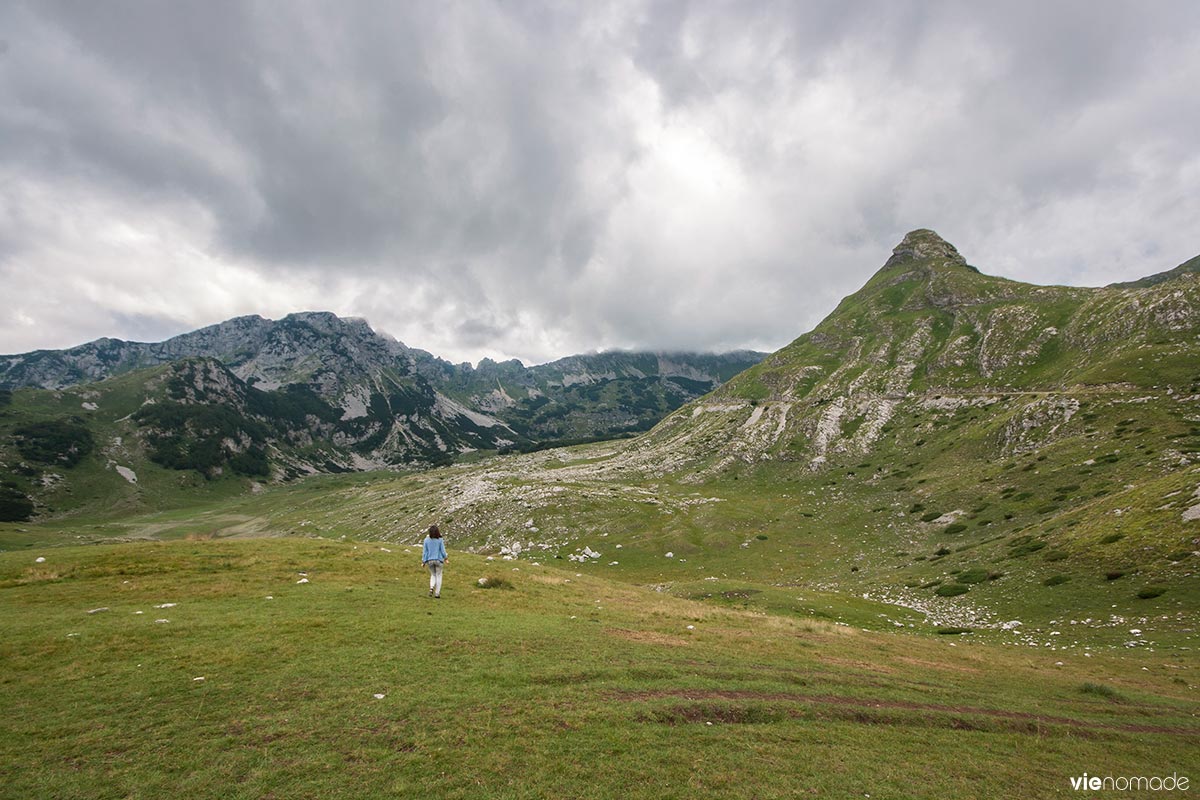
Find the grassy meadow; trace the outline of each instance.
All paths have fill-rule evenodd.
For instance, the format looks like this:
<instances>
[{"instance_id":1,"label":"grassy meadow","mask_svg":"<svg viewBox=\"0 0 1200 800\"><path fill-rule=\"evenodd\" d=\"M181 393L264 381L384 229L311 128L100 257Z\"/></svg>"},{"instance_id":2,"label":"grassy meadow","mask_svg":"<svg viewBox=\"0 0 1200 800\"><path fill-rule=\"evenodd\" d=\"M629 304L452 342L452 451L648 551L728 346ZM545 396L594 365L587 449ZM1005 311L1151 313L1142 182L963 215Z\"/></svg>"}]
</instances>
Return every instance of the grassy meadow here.
<instances>
[{"instance_id":1,"label":"grassy meadow","mask_svg":"<svg viewBox=\"0 0 1200 800\"><path fill-rule=\"evenodd\" d=\"M714 604L611 579L594 565L493 560L452 550L441 601L429 599L418 551L402 544L300 537L232 539L194 535L177 540L0 552L0 703L0 791L6 797L187 798L548 797L1039 797L1072 795L1067 778L1080 774L1147 775L1187 772L1200 744L1194 659L1188 653L1100 648L1090 656L910 631L877 631L829 619L869 617L871 611L836 593L813 598L815 615L741 607L735 593Z\"/></svg>"}]
</instances>

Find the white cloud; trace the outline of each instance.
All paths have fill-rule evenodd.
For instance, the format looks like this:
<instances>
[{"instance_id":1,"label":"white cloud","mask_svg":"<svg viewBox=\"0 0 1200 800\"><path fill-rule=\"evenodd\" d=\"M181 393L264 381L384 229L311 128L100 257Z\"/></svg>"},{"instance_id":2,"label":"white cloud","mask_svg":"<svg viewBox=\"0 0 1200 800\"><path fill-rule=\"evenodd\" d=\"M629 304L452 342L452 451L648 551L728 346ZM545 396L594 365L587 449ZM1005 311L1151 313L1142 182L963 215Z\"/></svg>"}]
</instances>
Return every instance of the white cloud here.
<instances>
[{"instance_id":1,"label":"white cloud","mask_svg":"<svg viewBox=\"0 0 1200 800\"><path fill-rule=\"evenodd\" d=\"M1198 252L1193 221L1200 217L1200 160L1193 145L1200 109L1190 98L1200 81L1200 8L1184 2L1160 4L1152 14L1124 5L803 4L701 5L619 2L564 6L349 4L342 8L299 4L284 18L257 7L184 2L122 15L88 6L16 6L0 10L0 157L0 272L12 310L0 323L0 351L66 346L103 335L155 339L248 312L274 316L312 308L365 317L378 329L453 360L519 357L529 362L599 348L777 348L812 326L880 266L905 230L933 226L983 270L1040 283L1101 284L1168 269Z\"/></svg>"}]
</instances>

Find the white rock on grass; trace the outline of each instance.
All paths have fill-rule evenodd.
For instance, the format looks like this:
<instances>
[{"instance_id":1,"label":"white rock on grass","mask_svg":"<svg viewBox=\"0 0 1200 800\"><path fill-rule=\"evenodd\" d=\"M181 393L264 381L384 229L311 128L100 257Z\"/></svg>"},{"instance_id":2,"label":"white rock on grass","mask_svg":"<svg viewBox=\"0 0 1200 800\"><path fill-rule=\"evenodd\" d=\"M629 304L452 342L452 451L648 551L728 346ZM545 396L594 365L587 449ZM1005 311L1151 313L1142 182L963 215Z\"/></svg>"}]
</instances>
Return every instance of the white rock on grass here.
<instances>
[{"instance_id":1,"label":"white rock on grass","mask_svg":"<svg viewBox=\"0 0 1200 800\"><path fill-rule=\"evenodd\" d=\"M386 696L385 694L381 693L374 693L373 695L374 699L380 700L385 698Z\"/></svg>"},{"instance_id":2,"label":"white rock on grass","mask_svg":"<svg viewBox=\"0 0 1200 800\"><path fill-rule=\"evenodd\" d=\"M99 607L89 610L85 613L93 614L110 611L109 607Z\"/></svg>"},{"instance_id":3,"label":"white rock on grass","mask_svg":"<svg viewBox=\"0 0 1200 800\"><path fill-rule=\"evenodd\" d=\"M157 624L165 624L170 622L170 619L161 618L155 620L156 625Z\"/></svg>"},{"instance_id":4,"label":"white rock on grass","mask_svg":"<svg viewBox=\"0 0 1200 800\"><path fill-rule=\"evenodd\" d=\"M159 609L176 607L178 603L170 602L168 603L164 603L153 606Z\"/></svg>"},{"instance_id":5,"label":"white rock on grass","mask_svg":"<svg viewBox=\"0 0 1200 800\"><path fill-rule=\"evenodd\" d=\"M674 556L673 552L667 552L664 557L669 558L673 558Z\"/></svg>"},{"instance_id":6,"label":"white rock on grass","mask_svg":"<svg viewBox=\"0 0 1200 800\"><path fill-rule=\"evenodd\" d=\"M309 583L309 579L307 578L302 578L295 583L300 584L305 584Z\"/></svg>"},{"instance_id":7,"label":"white rock on grass","mask_svg":"<svg viewBox=\"0 0 1200 800\"><path fill-rule=\"evenodd\" d=\"M35 559L35 563L43 563L46 561L46 557L40 556Z\"/></svg>"}]
</instances>

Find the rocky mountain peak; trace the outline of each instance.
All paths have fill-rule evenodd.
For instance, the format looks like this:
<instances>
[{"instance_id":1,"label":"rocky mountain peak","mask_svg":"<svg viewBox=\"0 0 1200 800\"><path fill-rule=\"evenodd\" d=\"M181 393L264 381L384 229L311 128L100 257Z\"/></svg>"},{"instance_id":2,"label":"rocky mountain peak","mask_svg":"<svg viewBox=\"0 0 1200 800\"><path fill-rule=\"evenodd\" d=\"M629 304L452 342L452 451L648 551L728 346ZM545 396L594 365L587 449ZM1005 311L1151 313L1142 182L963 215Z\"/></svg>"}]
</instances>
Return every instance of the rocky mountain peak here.
<instances>
[{"instance_id":1,"label":"rocky mountain peak","mask_svg":"<svg viewBox=\"0 0 1200 800\"><path fill-rule=\"evenodd\" d=\"M929 229L916 229L906 234L902 240L893 250L893 254L885 266L888 267L905 262L929 259L939 259L966 266L966 262L954 246Z\"/></svg>"}]
</instances>

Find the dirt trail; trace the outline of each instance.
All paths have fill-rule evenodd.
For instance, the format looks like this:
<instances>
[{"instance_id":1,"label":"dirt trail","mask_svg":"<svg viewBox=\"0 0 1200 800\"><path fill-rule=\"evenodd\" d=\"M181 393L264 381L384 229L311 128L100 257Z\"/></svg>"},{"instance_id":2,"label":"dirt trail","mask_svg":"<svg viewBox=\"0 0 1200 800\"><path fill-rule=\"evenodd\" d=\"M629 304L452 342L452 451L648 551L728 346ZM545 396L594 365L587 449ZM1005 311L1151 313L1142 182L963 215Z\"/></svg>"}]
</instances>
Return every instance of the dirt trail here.
<instances>
[{"instance_id":1,"label":"dirt trail","mask_svg":"<svg viewBox=\"0 0 1200 800\"><path fill-rule=\"evenodd\" d=\"M694 701L709 700L747 700L791 702L801 704L835 706L864 710L904 710L980 716L1027 722L1039 725L1063 726L1080 731L1115 731L1135 733L1151 733L1200 738L1200 728L1187 728L1129 723L1115 723L1088 721L1065 717L969 706L935 704L896 700L878 700L831 695L816 695L781 692L763 692L751 690L709 690L665 689L659 690L611 692L609 696L616 700L631 702L668 698ZM856 721L869 722L878 720L863 718Z\"/></svg>"}]
</instances>

